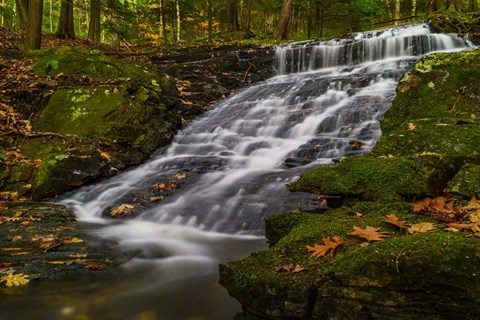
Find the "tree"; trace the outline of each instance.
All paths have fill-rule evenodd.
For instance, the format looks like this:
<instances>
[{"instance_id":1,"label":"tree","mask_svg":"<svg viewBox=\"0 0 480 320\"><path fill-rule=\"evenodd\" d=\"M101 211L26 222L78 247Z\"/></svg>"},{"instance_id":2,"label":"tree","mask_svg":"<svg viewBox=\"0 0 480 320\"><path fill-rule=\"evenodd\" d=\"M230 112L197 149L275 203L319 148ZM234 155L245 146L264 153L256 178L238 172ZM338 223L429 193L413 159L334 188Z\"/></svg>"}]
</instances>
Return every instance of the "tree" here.
<instances>
[{"instance_id":1,"label":"tree","mask_svg":"<svg viewBox=\"0 0 480 320\"><path fill-rule=\"evenodd\" d=\"M19 25L21 29L26 30L28 18L28 14L29 2L28 0L15 0L16 8L17 14L18 12Z\"/></svg>"},{"instance_id":2,"label":"tree","mask_svg":"<svg viewBox=\"0 0 480 320\"><path fill-rule=\"evenodd\" d=\"M40 49L41 45L42 17L43 19L43 0L29 0L28 9L28 17L26 30L25 50L31 50Z\"/></svg>"},{"instance_id":3,"label":"tree","mask_svg":"<svg viewBox=\"0 0 480 320\"><path fill-rule=\"evenodd\" d=\"M478 9L478 0L469 0L468 5L468 10L471 11L477 11Z\"/></svg>"},{"instance_id":4,"label":"tree","mask_svg":"<svg viewBox=\"0 0 480 320\"><path fill-rule=\"evenodd\" d=\"M213 39L213 0L207 0L207 11L208 27L208 31L207 29L208 35L208 43L212 43Z\"/></svg>"},{"instance_id":5,"label":"tree","mask_svg":"<svg viewBox=\"0 0 480 320\"><path fill-rule=\"evenodd\" d=\"M75 37L74 25L73 14L73 0L62 0L61 3L60 15L59 20L58 27L56 32L56 36L61 39L74 39Z\"/></svg>"},{"instance_id":6,"label":"tree","mask_svg":"<svg viewBox=\"0 0 480 320\"><path fill-rule=\"evenodd\" d=\"M227 30L230 32L236 31L240 31L240 27L238 13L238 8L237 1L235 0L228 0L228 26Z\"/></svg>"},{"instance_id":7,"label":"tree","mask_svg":"<svg viewBox=\"0 0 480 320\"><path fill-rule=\"evenodd\" d=\"M293 4L294 0L284 0L281 19L277 26L275 33L275 39L278 41L286 39L288 34L288 28L290 20L293 10Z\"/></svg>"},{"instance_id":8,"label":"tree","mask_svg":"<svg viewBox=\"0 0 480 320\"><path fill-rule=\"evenodd\" d=\"M87 39L94 42L99 43L100 43L101 39L101 28L100 24L101 14L101 4L100 0L91 0L90 3L90 17L88 33Z\"/></svg>"}]
</instances>

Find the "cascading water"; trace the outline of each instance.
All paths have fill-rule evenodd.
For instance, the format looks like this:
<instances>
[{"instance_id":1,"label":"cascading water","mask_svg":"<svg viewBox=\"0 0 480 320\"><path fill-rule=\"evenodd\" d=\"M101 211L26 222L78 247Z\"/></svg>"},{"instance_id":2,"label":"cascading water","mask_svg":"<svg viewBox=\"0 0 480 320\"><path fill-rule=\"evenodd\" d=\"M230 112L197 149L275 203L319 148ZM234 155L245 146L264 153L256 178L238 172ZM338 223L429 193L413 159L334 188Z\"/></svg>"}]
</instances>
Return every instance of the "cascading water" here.
<instances>
[{"instance_id":1,"label":"cascading water","mask_svg":"<svg viewBox=\"0 0 480 320\"><path fill-rule=\"evenodd\" d=\"M451 35L431 34L427 26L417 25L402 28L358 34L350 39L277 47L275 67L279 75L250 87L225 100L180 132L170 147L160 150L148 163L104 182L81 189L61 201L76 211L80 220L95 221L104 225L98 232L103 237L115 239L126 250L137 250L141 253L125 266L126 274L142 274L126 285L119 280L118 289L109 293L108 302L99 309L117 308L123 312L123 319L129 319L142 310L153 310L154 319L182 319L199 316L209 319L229 319L239 310L238 304L227 297L226 292L216 284L217 263L238 258L265 246L261 233L263 218L270 214L315 205L315 198L305 194L290 194L284 185L311 166L330 163L336 158L369 152L381 134L378 122L393 100L397 83L402 75L412 68L421 55L433 51L462 49L468 47L467 41ZM147 206L137 219L128 221L103 219L102 214L124 202L141 197L158 181L180 174L187 176L184 187L154 206ZM125 298L135 302L135 307L119 306Z\"/></svg>"}]
</instances>

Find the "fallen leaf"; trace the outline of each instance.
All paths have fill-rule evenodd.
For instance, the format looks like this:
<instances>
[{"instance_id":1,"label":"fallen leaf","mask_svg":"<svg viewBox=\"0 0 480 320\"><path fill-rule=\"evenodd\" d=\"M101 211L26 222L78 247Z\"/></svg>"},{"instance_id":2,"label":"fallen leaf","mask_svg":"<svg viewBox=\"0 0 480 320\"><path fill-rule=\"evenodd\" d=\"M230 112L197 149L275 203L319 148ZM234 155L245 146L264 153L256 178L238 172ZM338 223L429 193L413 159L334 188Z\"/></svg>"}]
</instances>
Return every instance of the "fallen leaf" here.
<instances>
[{"instance_id":1,"label":"fallen leaf","mask_svg":"<svg viewBox=\"0 0 480 320\"><path fill-rule=\"evenodd\" d=\"M186 174L182 173L178 173L175 175L175 179L178 180L182 180L186 178L187 176Z\"/></svg>"},{"instance_id":2,"label":"fallen leaf","mask_svg":"<svg viewBox=\"0 0 480 320\"><path fill-rule=\"evenodd\" d=\"M21 240L22 238L22 236L19 235L13 236L8 239L12 242L16 242Z\"/></svg>"},{"instance_id":3,"label":"fallen leaf","mask_svg":"<svg viewBox=\"0 0 480 320\"><path fill-rule=\"evenodd\" d=\"M6 286L8 287L25 285L26 284L30 281L28 278L29 276L22 273L15 274L11 272L5 276L0 277L0 283L2 282L6 282Z\"/></svg>"},{"instance_id":4,"label":"fallen leaf","mask_svg":"<svg viewBox=\"0 0 480 320\"><path fill-rule=\"evenodd\" d=\"M476 196L472 196L472 197L467 206L463 207L464 210L479 210L480 208L480 203L476 198Z\"/></svg>"},{"instance_id":5,"label":"fallen leaf","mask_svg":"<svg viewBox=\"0 0 480 320\"><path fill-rule=\"evenodd\" d=\"M83 240L76 237L75 237L68 239L62 241L64 242L62 243L67 244L82 243L83 241Z\"/></svg>"},{"instance_id":6,"label":"fallen leaf","mask_svg":"<svg viewBox=\"0 0 480 320\"><path fill-rule=\"evenodd\" d=\"M161 201L165 198L162 196L155 196L157 197L152 197L148 200L151 202L156 202Z\"/></svg>"},{"instance_id":7,"label":"fallen leaf","mask_svg":"<svg viewBox=\"0 0 480 320\"><path fill-rule=\"evenodd\" d=\"M433 223L427 222L423 222L425 223L420 223L411 225L407 231L407 232L411 234L418 233L425 233L436 229L436 227Z\"/></svg>"},{"instance_id":8,"label":"fallen leaf","mask_svg":"<svg viewBox=\"0 0 480 320\"><path fill-rule=\"evenodd\" d=\"M333 258L333 253L335 249L336 248L340 245L343 244L343 239L340 237L332 237L333 241L328 238L323 238L322 240L324 244L325 245L322 245L314 244L313 247L307 245L306 248L309 252L312 252L311 257L317 258L325 256L326 253L330 250L330 254Z\"/></svg>"},{"instance_id":9,"label":"fallen leaf","mask_svg":"<svg viewBox=\"0 0 480 320\"><path fill-rule=\"evenodd\" d=\"M364 215L359 212L355 212L354 216L358 218L364 217L362 216Z\"/></svg>"},{"instance_id":10,"label":"fallen leaf","mask_svg":"<svg viewBox=\"0 0 480 320\"><path fill-rule=\"evenodd\" d=\"M350 232L349 235L351 235L366 239L368 241L383 241L384 237L388 236L388 232L379 232L380 228L375 228L371 226L368 226L364 229L354 226L354 231Z\"/></svg>"},{"instance_id":11,"label":"fallen leaf","mask_svg":"<svg viewBox=\"0 0 480 320\"><path fill-rule=\"evenodd\" d=\"M84 263L85 267L86 267L91 270L99 270L103 269L103 265L99 263L95 262L86 262Z\"/></svg>"},{"instance_id":12,"label":"fallen leaf","mask_svg":"<svg viewBox=\"0 0 480 320\"><path fill-rule=\"evenodd\" d=\"M121 215L122 216L131 213L131 209L135 209L133 205L126 204L122 204L116 208L111 210L110 215L111 213L111 216Z\"/></svg>"},{"instance_id":13,"label":"fallen leaf","mask_svg":"<svg viewBox=\"0 0 480 320\"><path fill-rule=\"evenodd\" d=\"M416 125L412 122L409 122L407 126L408 130L411 131L415 130L416 129Z\"/></svg>"},{"instance_id":14,"label":"fallen leaf","mask_svg":"<svg viewBox=\"0 0 480 320\"><path fill-rule=\"evenodd\" d=\"M292 271L294 266L294 264L292 263L289 264L280 266L275 268L275 271L278 272L287 272L287 273Z\"/></svg>"},{"instance_id":15,"label":"fallen leaf","mask_svg":"<svg viewBox=\"0 0 480 320\"><path fill-rule=\"evenodd\" d=\"M407 221L401 221L395 214L391 214L385 217L383 221L390 224L394 225L404 230L407 230L409 227L406 222Z\"/></svg>"},{"instance_id":16,"label":"fallen leaf","mask_svg":"<svg viewBox=\"0 0 480 320\"><path fill-rule=\"evenodd\" d=\"M71 255L68 257L77 258L85 258L89 255L87 254L82 254L79 253Z\"/></svg>"},{"instance_id":17,"label":"fallen leaf","mask_svg":"<svg viewBox=\"0 0 480 320\"><path fill-rule=\"evenodd\" d=\"M475 226L475 224L467 223L448 223L444 225L449 228L453 228L461 231L462 230L472 230Z\"/></svg>"},{"instance_id":18,"label":"fallen leaf","mask_svg":"<svg viewBox=\"0 0 480 320\"><path fill-rule=\"evenodd\" d=\"M478 211L474 214L473 214L468 217L470 222L475 223L480 223L480 210Z\"/></svg>"}]
</instances>

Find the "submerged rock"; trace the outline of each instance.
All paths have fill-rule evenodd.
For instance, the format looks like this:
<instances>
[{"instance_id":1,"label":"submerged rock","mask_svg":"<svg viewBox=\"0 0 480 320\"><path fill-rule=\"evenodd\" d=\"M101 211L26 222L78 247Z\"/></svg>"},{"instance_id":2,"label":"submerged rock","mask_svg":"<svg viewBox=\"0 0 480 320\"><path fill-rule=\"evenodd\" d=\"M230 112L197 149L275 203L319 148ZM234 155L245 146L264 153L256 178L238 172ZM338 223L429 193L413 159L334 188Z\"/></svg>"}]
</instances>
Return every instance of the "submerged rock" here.
<instances>
[{"instance_id":1,"label":"submerged rock","mask_svg":"<svg viewBox=\"0 0 480 320\"><path fill-rule=\"evenodd\" d=\"M412 319L459 319L480 317L480 238L477 230L461 231L445 227L433 213L428 216L415 213L408 201L441 195L465 203L480 192L478 168L480 93L477 83L480 76L480 49L456 53L440 53L424 57L412 72L406 75L398 86L396 99L381 124L383 136L369 155L344 159L334 166L319 168L305 174L289 186L290 190L312 192L328 200L340 196L343 200L333 209L321 214L294 212L271 217L266 220L266 234L271 246L268 250L254 254L240 261L220 265L220 283L226 287L231 295L242 303L243 312L238 319ZM382 241L368 242L352 235L353 226L363 228L370 226L389 233ZM339 247L316 260L305 246L322 245L334 237L341 237L343 242ZM424 223L432 229L427 232L406 231L385 222L386 215L393 214L410 226ZM460 209L464 217L458 223L476 222L476 210Z\"/></svg>"},{"instance_id":2,"label":"submerged rock","mask_svg":"<svg viewBox=\"0 0 480 320\"><path fill-rule=\"evenodd\" d=\"M54 280L81 274L98 273L109 273L117 266L129 260L129 254L123 253L116 249L112 241L103 240L86 230L92 227L76 222L74 212L61 205L49 203L27 202L0 202L0 241L1 245L0 256L0 265L4 273L22 274L27 275L29 281ZM6 288L2 283L0 289L3 293L7 293L14 289Z\"/></svg>"}]
</instances>

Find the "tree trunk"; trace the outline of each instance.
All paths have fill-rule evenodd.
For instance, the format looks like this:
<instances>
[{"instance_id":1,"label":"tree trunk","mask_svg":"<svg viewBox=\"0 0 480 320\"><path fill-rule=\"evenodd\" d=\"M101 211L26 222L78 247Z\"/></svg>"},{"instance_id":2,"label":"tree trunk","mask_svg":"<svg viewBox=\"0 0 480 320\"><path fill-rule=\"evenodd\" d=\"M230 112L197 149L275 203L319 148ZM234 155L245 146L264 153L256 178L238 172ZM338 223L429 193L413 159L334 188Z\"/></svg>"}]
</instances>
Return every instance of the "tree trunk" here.
<instances>
[{"instance_id":1,"label":"tree trunk","mask_svg":"<svg viewBox=\"0 0 480 320\"><path fill-rule=\"evenodd\" d=\"M453 6L456 11L463 11L463 4L462 0L452 0L449 5L449 7L453 5Z\"/></svg>"},{"instance_id":2,"label":"tree trunk","mask_svg":"<svg viewBox=\"0 0 480 320\"><path fill-rule=\"evenodd\" d=\"M29 18L27 22L26 32L25 49L30 50L40 49L41 45L42 18L43 16L43 0L29 0L28 13Z\"/></svg>"},{"instance_id":3,"label":"tree trunk","mask_svg":"<svg viewBox=\"0 0 480 320\"><path fill-rule=\"evenodd\" d=\"M395 5L395 25L398 25L399 23L398 21L401 17L401 9L400 0L396 0Z\"/></svg>"},{"instance_id":4,"label":"tree trunk","mask_svg":"<svg viewBox=\"0 0 480 320\"><path fill-rule=\"evenodd\" d=\"M62 0L61 5L59 21L58 26L56 33L56 37L60 39L74 39L75 37L73 17L73 0Z\"/></svg>"},{"instance_id":5,"label":"tree trunk","mask_svg":"<svg viewBox=\"0 0 480 320\"><path fill-rule=\"evenodd\" d=\"M26 30L27 26L28 16L29 0L15 0L16 4L16 8L18 13L19 25L22 30Z\"/></svg>"},{"instance_id":6,"label":"tree trunk","mask_svg":"<svg viewBox=\"0 0 480 320\"><path fill-rule=\"evenodd\" d=\"M97 43L100 43L101 39L101 26L100 22L101 18L101 4L100 0L91 0L90 3L90 17L88 33L87 39L90 41Z\"/></svg>"},{"instance_id":7,"label":"tree trunk","mask_svg":"<svg viewBox=\"0 0 480 320\"><path fill-rule=\"evenodd\" d=\"M208 30L207 29L208 35L208 43L210 43L210 45L213 41L213 5L212 0L207 0L207 8Z\"/></svg>"},{"instance_id":8,"label":"tree trunk","mask_svg":"<svg viewBox=\"0 0 480 320\"><path fill-rule=\"evenodd\" d=\"M180 4L178 0L176 2L176 21L177 25L176 40L177 43L180 42L181 38L181 25L180 8Z\"/></svg>"},{"instance_id":9,"label":"tree trunk","mask_svg":"<svg viewBox=\"0 0 480 320\"><path fill-rule=\"evenodd\" d=\"M468 9L470 11L477 11L478 9L478 0L469 0Z\"/></svg>"},{"instance_id":10,"label":"tree trunk","mask_svg":"<svg viewBox=\"0 0 480 320\"><path fill-rule=\"evenodd\" d=\"M284 0L282 15L279 23L277 26L275 33L275 39L278 41L287 39L289 22L293 11L293 4L294 0Z\"/></svg>"},{"instance_id":11,"label":"tree trunk","mask_svg":"<svg viewBox=\"0 0 480 320\"><path fill-rule=\"evenodd\" d=\"M240 29L238 14L238 10L237 1L235 0L229 0L228 3L228 31L231 32L235 31L239 31Z\"/></svg>"}]
</instances>

